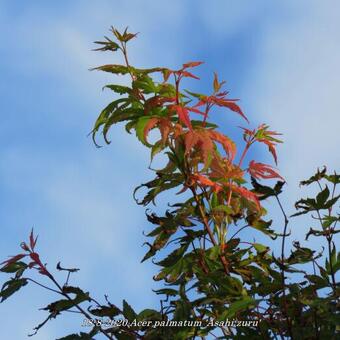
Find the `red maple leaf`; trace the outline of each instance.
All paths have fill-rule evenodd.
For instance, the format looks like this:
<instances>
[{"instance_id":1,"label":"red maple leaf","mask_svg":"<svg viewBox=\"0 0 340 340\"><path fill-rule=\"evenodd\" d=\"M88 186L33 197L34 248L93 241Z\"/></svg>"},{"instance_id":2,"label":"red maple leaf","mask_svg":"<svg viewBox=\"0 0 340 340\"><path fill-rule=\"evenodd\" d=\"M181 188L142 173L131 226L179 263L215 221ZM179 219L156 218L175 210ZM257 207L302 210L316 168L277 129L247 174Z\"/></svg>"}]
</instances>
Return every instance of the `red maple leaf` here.
<instances>
[{"instance_id":1,"label":"red maple leaf","mask_svg":"<svg viewBox=\"0 0 340 340\"><path fill-rule=\"evenodd\" d=\"M205 62L199 61L196 61L192 62L188 62L184 64L183 65L183 69L189 68L196 67L204 63Z\"/></svg>"},{"instance_id":2,"label":"red maple leaf","mask_svg":"<svg viewBox=\"0 0 340 340\"><path fill-rule=\"evenodd\" d=\"M256 206L259 211L261 208L259 200L255 193L254 193L243 187L231 184L230 187L232 191L237 193L238 194L242 197L248 200L253 202Z\"/></svg>"},{"instance_id":3,"label":"red maple leaf","mask_svg":"<svg viewBox=\"0 0 340 340\"><path fill-rule=\"evenodd\" d=\"M283 180L284 180L281 175L277 172L269 165L261 163L258 163L253 160L249 163L248 171L251 176L258 179L262 178L265 179L279 178Z\"/></svg>"},{"instance_id":4,"label":"red maple leaf","mask_svg":"<svg viewBox=\"0 0 340 340\"><path fill-rule=\"evenodd\" d=\"M199 184L203 186L207 186L212 188L213 191L217 193L223 189L222 186L215 182L214 182L205 176L204 176L200 174L193 174L191 177L191 179L195 182L193 183Z\"/></svg>"},{"instance_id":5,"label":"red maple leaf","mask_svg":"<svg viewBox=\"0 0 340 340\"><path fill-rule=\"evenodd\" d=\"M249 146L255 142L263 143L268 146L269 151L272 155L276 165L277 163L277 156L275 146L276 148L277 143L281 143L283 142L275 137L276 136L281 135L280 133L273 131L268 130L269 126L265 124L262 124L256 129L251 130L246 128L241 127L244 131L243 137L245 141L249 144Z\"/></svg>"},{"instance_id":6,"label":"red maple leaf","mask_svg":"<svg viewBox=\"0 0 340 340\"><path fill-rule=\"evenodd\" d=\"M192 126L190 118L188 109L181 105L171 105L169 106L168 106L171 111L176 111L178 115L179 121L189 128L189 130L192 130Z\"/></svg>"}]
</instances>

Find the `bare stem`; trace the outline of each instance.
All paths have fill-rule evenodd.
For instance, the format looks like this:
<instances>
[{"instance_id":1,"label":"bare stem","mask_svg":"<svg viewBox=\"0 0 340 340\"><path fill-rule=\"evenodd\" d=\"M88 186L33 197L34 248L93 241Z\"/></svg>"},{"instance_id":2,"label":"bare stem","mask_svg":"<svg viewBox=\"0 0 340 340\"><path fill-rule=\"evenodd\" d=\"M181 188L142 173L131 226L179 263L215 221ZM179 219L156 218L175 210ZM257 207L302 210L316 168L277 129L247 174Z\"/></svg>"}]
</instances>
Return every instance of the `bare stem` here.
<instances>
[{"instance_id":1,"label":"bare stem","mask_svg":"<svg viewBox=\"0 0 340 340\"><path fill-rule=\"evenodd\" d=\"M287 324L287 328L291 339L295 339L293 337L291 322L288 313L288 311L286 293L285 272L284 266L285 266L284 262L285 244L287 228L289 221L287 216L284 210L280 200L276 194L275 196L277 201L284 218L284 226L282 239L281 250L281 279L282 285L283 299L284 311L286 319Z\"/></svg>"},{"instance_id":2,"label":"bare stem","mask_svg":"<svg viewBox=\"0 0 340 340\"><path fill-rule=\"evenodd\" d=\"M37 285L38 285L43 288L47 290L49 290L53 292L58 294L63 295L61 292L51 288L40 283L30 278L26 278L27 280L32 282Z\"/></svg>"}]
</instances>

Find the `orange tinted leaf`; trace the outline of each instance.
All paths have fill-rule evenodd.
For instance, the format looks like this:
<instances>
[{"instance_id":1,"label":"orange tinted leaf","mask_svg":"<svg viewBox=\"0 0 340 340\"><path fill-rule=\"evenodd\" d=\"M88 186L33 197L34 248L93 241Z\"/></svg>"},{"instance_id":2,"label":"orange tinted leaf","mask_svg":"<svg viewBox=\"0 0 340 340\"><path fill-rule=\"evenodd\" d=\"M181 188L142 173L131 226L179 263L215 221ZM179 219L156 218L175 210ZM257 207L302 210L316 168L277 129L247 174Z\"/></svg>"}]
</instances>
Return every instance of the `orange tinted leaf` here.
<instances>
[{"instance_id":1,"label":"orange tinted leaf","mask_svg":"<svg viewBox=\"0 0 340 340\"><path fill-rule=\"evenodd\" d=\"M160 107L164 105L165 103L170 102L175 102L175 97L165 97L155 96L146 100L144 106L144 110L145 114L148 114L151 109L155 107Z\"/></svg>"},{"instance_id":2,"label":"orange tinted leaf","mask_svg":"<svg viewBox=\"0 0 340 340\"><path fill-rule=\"evenodd\" d=\"M173 129L173 137L176 139L181 135L183 134L183 128L180 124L176 123Z\"/></svg>"},{"instance_id":3,"label":"orange tinted leaf","mask_svg":"<svg viewBox=\"0 0 340 340\"><path fill-rule=\"evenodd\" d=\"M188 188L186 185L182 185L184 186L180 189L181 190L177 192L176 195L178 195L186 191Z\"/></svg>"},{"instance_id":4,"label":"orange tinted leaf","mask_svg":"<svg viewBox=\"0 0 340 340\"><path fill-rule=\"evenodd\" d=\"M124 33L123 37L122 38L124 39L121 39L125 42L127 42L132 39L136 37L138 33L134 34L130 33Z\"/></svg>"},{"instance_id":5,"label":"orange tinted leaf","mask_svg":"<svg viewBox=\"0 0 340 340\"><path fill-rule=\"evenodd\" d=\"M185 149L185 153L188 154L194 146L198 143L199 139L199 135L197 134L195 130L191 130L193 131L188 131L185 135L184 139Z\"/></svg>"},{"instance_id":6,"label":"orange tinted leaf","mask_svg":"<svg viewBox=\"0 0 340 340\"><path fill-rule=\"evenodd\" d=\"M276 165L278 161L277 160L277 155L276 153L275 144L272 144L266 143L268 146L269 151L272 155L275 161L275 163Z\"/></svg>"},{"instance_id":7,"label":"orange tinted leaf","mask_svg":"<svg viewBox=\"0 0 340 340\"><path fill-rule=\"evenodd\" d=\"M218 98L213 96L212 98L212 102L221 107L225 107L229 108L232 111L237 113L240 115L249 123L249 121L242 111L241 108L234 102L238 100L236 99L232 99Z\"/></svg>"},{"instance_id":8,"label":"orange tinted leaf","mask_svg":"<svg viewBox=\"0 0 340 340\"><path fill-rule=\"evenodd\" d=\"M194 62L190 62L183 64L183 69L187 68L196 67L204 63L205 62L200 61L196 61Z\"/></svg>"},{"instance_id":9,"label":"orange tinted leaf","mask_svg":"<svg viewBox=\"0 0 340 340\"><path fill-rule=\"evenodd\" d=\"M211 170L210 177L213 178L227 180L231 179L236 180L242 180L244 175L244 173L241 168L231 162L230 160L216 156L215 156L212 161L210 166Z\"/></svg>"},{"instance_id":10,"label":"orange tinted leaf","mask_svg":"<svg viewBox=\"0 0 340 340\"><path fill-rule=\"evenodd\" d=\"M218 80L218 77L216 72L214 72L214 78L213 85L214 93L217 93L225 83L225 81L222 81L221 84ZM227 92L222 92L224 93L218 93L217 96L223 96L227 95Z\"/></svg>"},{"instance_id":11,"label":"orange tinted leaf","mask_svg":"<svg viewBox=\"0 0 340 340\"><path fill-rule=\"evenodd\" d=\"M209 132L210 137L217 142L221 144L226 153L230 159L234 159L234 158L236 154L236 146L234 142L226 136L214 130L208 130Z\"/></svg>"},{"instance_id":12,"label":"orange tinted leaf","mask_svg":"<svg viewBox=\"0 0 340 340\"><path fill-rule=\"evenodd\" d=\"M173 105L169 106L170 110L174 110L177 112L180 123L181 122L191 130L192 130L192 127L190 119L188 110L184 107L180 105Z\"/></svg>"},{"instance_id":13,"label":"orange tinted leaf","mask_svg":"<svg viewBox=\"0 0 340 340\"><path fill-rule=\"evenodd\" d=\"M214 72L214 78L213 85L214 91L215 93L219 91L220 87L218 80L217 74Z\"/></svg>"},{"instance_id":14,"label":"orange tinted leaf","mask_svg":"<svg viewBox=\"0 0 340 340\"><path fill-rule=\"evenodd\" d=\"M258 141L263 143L267 145L270 153L271 153L274 159L276 165L277 163L277 157L276 150L275 148L276 144L266 139L258 139Z\"/></svg>"},{"instance_id":15,"label":"orange tinted leaf","mask_svg":"<svg viewBox=\"0 0 340 340\"><path fill-rule=\"evenodd\" d=\"M167 119L163 118L161 118L159 122L159 126L162 139L161 140L164 145L169 135L170 131L172 127L172 126L171 122Z\"/></svg>"},{"instance_id":16,"label":"orange tinted leaf","mask_svg":"<svg viewBox=\"0 0 340 340\"><path fill-rule=\"evenodd\" d=\"M205 167L208 165L209 159L213 158L212 157L215 152L214 144L212 140L206 132L205 130L203 134L202 135L200 149Z\"/></svg>"},{"instance_id":17,"label":"orange tinted leaf","mask_svg":"<svg viewBox=\"0 0 340 340\"><path fill-rule=\"evenodd\" d=\"M242 116L249 124L249 122L247 118L244 114L239 106L235 103L239 99L229 99L225 98L228 93L229 92L221 92L220 94L204 97L200 98L202 99L193 107L198 107L206 103L210 103L216 105L220 107L226 107ZM216 86L217 84L214 79L214 86ZM223 82L218 85L219 87Z\"/></svg>"},{"instance_id":18,"label":"orange tinted leaf","mask_svg":"<svg viewBox=\"0 0 340 340\"><path fill-rule=\"evenodd\" d=\"M192 108L196 108L204 105L207 103L207 97L204 97L196 103Z\"/></svg>"},{"instance_id":19,"label":"orange tinted leaf","mask_svg":"<svg viewBox=\"0 0 340 340\"><path fill-rule=\"evenodd\" d=\"M258 197L254 193L243 187L238 186L234 185L231 185L231 189L232 191L237 193L242 197L255 203L256 206L259 211L261 208L260 203Z\"/></svg>"},{"instance_id":20,"label":"orange tinted leaf","mask_svg":"<svg viewBox=\"0 0 340 340\"><path fill-rule=\"evenodd\" d=\"M26 256L28 255L24 254L18 254L18 255L11 257L11 258L0 263L0 265L5 264L5 266L3 267L5 267L20 260Z\"/></svg>"},{"instance_id":21,"label":"orange tinted leaf","mask_svg":"<svg viewBox=\"0 0 340 340\"><path fill-rule=\"evenodd\" d=\"M164 82L167 82L170 76L173 72L172 70L168 69L164 69L162 70Z\"/></svg>"},{"instance_id":22,"label":"orange tinted leaf","mask_svg":"<svg viewBox=\"0 0 340 340\"><path fill-rule=\"evenodd\" d=\"M218 192L222 190L222 187L218 184L212 181L208 178L202 175L198 174L194 174L193 176L192 174L192 179L197 183L204 186L208 186L212 188L213 191L218 193Z\"/></svg>"},{"instance_id":23,"label":"orange tinted leaf","mask_svg":"<svg viewBox=\"0 0 340 340\"><path fill-rule=\"evenodd\" d=\"M157 124L159 120L159 119L155 117L150 119L149 119L144 128L144 139L147 144L147 137L151 129L153 129Z\"/></svg>"},{"instance_id":24,"label":"orange tinted leaf","mask_svg":"<svg viewBox=\"0 0 340 340\"><path fill-rule=\"evenodd\" d=\"M199 174L196 174L192 176L195 180L200 182L203 185L209 186L213 186L216 184L208 178L204 176Z\"/></svg>"},{"instance_id":25,"label":"orange tinted leaf","mask_svg":"<svg viewBox=\"0 0 340 340\"><path fill-rule=\"evenodd\" d=\"M270 165L268 165L261 163L256 163L256 162L252 160L249 164L248 171L252 177L259 179L260 178L266 179L277 178L283 179L279 174L279 173L274 170Z\"/></svg>"},{"instance_id":26,"label":"orange tinted leaf","mask_svg":"<svg viewBox=\"0 0 340 340\"><path fill-rule=\"evenodd\" d=\"M199 130L194 130L188 131L185 135L184 139L185 145L185 151L187 155L190 152L192 148L195 148L201 157L201 160L207 167L214 151L214 145L212 139L206 130L201 129Z\"/></svg>"},{"instance_id":27,"label":"orange tinted leaf","mask_svg":"<svg viewBox=\"0 0 340 340\"><path fill-rule=\"evenodd\" d=\"M187 107L187 110L192 112L200 114L205 116L205 113L201 111L194 107Z\"/></svg>"},{"instance_id":28,"label":"orange tinted leaf","mask_svg":"<svg viewBox=\"0 0 340 340\"><path fill-rule=\"evenodd\" d=\"M34 238L33 230L32 228L30 235L29 240L30 238L30 244L31 250L34 250L37 240L38 237Z\"/></svg>"},{"instance_id":29,"label":"orange tinted leaf","mask_svg":"<svg viewBox=\"0 0 340 340\"><path fill-rule=\"evenodd\" d=\"M188 77L193 78L199 80L200 78L193 74L189 72L185 71L180 71L180 75L184 77Z\"/></svg>"},{"instance_id":30,"label":"orange tinted leaf","mask_svg":"<svg viewBox=\"0 0 340 340\"><path fill-rule=\"evenodd\" d=\"M260 124L257 129L251 130L250 130L246 128L242 128L244 131L243 137L245 141L251 143L251 144L256 141L267 145L270 153L271 153L274 159L276 164L277 164L277 158L276 151L275 146L276 148L276 143L282 143L282 141L274 137L275 136L282 135L279 133L274 131L270 131L268 130L269 126L265 124Z\"/></svg>"}]
</instances>

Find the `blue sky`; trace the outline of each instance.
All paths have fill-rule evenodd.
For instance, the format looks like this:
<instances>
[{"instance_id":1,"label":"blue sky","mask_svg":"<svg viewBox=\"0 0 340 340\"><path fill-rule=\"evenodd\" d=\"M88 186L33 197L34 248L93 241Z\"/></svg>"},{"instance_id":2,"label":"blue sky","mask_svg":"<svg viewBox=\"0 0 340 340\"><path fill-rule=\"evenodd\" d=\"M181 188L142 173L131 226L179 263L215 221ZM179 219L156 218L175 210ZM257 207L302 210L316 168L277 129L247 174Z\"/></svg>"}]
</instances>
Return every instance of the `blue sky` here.
<instances>
[{"instance_id":1,"label":"blue sky","mask_svg":"<svg viewBox=\"0 0 340 340\"><path fill-rule=\"evenodd\" d=\"M293 212L294 199L307 192L298 188L299 181L312 173L316 167L326 164L331 169L339 169L340 161L338 129L339 124L338 101L340 48L338 42L340 24L336 17L340 7L338 1L235 1L179 1L166 2L146 1L41 1L27 2L2 0L0 4L1 58L0 190L1 259L16 253L20 242L25 239L33 225L39 236L39 250L52 268L60 259L65 266L76 266L82 268L72 281L99 296L108 293L112 301L119 304L124 297L138 310L144 307L157 306L158 302L151 289L156 287L152 277L156 268L150 263L139 264L146 249L140 246L145 240L142 231L148 229L143 209L135 205L131 194L134 187L150 178L147 151L120 127L114 128L111 134L112 145L97 150L87 136L99 111L110 99L110 94L101 91L102 86L111 81L110 75L87 71L92 67L105 63L114 63L118 60L108 55L92 52L92 42L107 34L111 25L140 32L139 38L131 46L131 63L145 67L160 65L175 67L189 60L205 60L201 71L203 91L209 89L213 70L226 80L232 96L241 98L241 105L254 127L263 122L284 134L285 145L279 147L279 167L288 184L284 197L288 212ZM38 309L54 298L34 287L26 287L19 294L0 306L0 315L3 338L23 339L46 315ZM60 337L68 330L78 330L79 320L71 314L52 322L34 338L39 340ZM230 124L241 125L243 121L229 113L216 118L225 132ZM294 239L302 239L310 226L299 221L293 227ZM269 162L266 151L257 149L258 156ZM279 231L281 227L279 220L276 225Z\"/></svg>"}]
</instances>

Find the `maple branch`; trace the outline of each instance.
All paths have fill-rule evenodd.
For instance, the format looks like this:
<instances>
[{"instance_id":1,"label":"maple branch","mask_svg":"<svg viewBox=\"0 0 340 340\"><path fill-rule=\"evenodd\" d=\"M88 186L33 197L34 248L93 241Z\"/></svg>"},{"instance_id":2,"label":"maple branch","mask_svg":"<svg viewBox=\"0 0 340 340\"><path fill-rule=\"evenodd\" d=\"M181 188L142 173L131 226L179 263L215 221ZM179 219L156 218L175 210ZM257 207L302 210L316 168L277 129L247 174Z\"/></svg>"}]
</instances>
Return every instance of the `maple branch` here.
<instances>
[{"instance_id":1,"label":"maple branch","mask_svg":"<svg viewBox=\"0 0 340 340\"><path fill-rule=\"evenodd\" d=\"M328 246L328 253L330 269L331 274L332 282L331 284L334 295L337 296L336 288L336 284L334 271L332 257L332 249L331 251L332 245L332 235L331 233L327 233L326 236L326 238ZM322 218L318 209L317 211L318 219L320 223L322 229L323 229L322 220Z\"/></svg>"},{"instance_id":2,"label":"maple branch","mask_svg":"<svg viewBox=\"0 0 340 340\"><path fill-rule=\"evenodd\" d=\"M319 339L319 328L317 320L317 315L316 310L317 309L313 308L313 314L315 330L316 335L316 339ZM313 270L315 276L316 274L315 264L316 262L314 258L313 257L313 263L312 261L313 266ZM317 293L315 289L314 292L315 295Z\"/></svg>"},{"instance_id":3,"label":"maple branch","mask_svg":"<svg viewBox=\"0 0 340 340\"><path fill-rule=\"evenodd\" d=\"M250 147L252 143L252 141L247 141L247 143L244 149L239 162L238 166L241 167L243 161L246 155L246 154ZM231 186L232 182L233 181L229 180L230 187L230 191L228 195L227 204L230 205L230 203L232 196L232 190Z\"/></svg>"},{"instance_id":4,"label":"maple branch","mask_svg":"<svg viewBox=\"0 0 340 340\"><path fill-rule=\"evenodd\" d=\"M200 212L203 224L206 230L213 245L213 246L217 246L218 245L215 239L212 231L209 225L208 221L206 217L205 211L199 199L195 189L192 187L190 187L191 190L195 200ZM230 273L228 266L228 263L224 255L220 254L219 256L223 266L226 274L229 275Z\"/></svg>"},{"instance_id":5,"label":"maple branch","mask_svg":"<svg viewBox=\"0 0 340 340\"><path fill-rule=\"evenodd\" d=\"M248 224L246 225L245 225L235 232L230 239L231 240L240 232L246 228L251 226Z\"/></svg>"},{"instance_id":6,"label":"maple branch","mask_svg":"<svg viewBox=\"0 0 340 340\"><path fill-rule=\"evenodd\" d=\"M121 46L121 50L123 53L124 59L130 75L133 82L135 80L135 76L133 75L131 71L131 67L129 63L128 58L126 44L127 43L123 43L122 41Z\"/></svg>"},{"instance_id":7,"label":"maple branch","mask_svg":"<svg viewBox=\"0 0 340 340\"><path fill-rule=\"evenodd\" d=\"M291 321L288 314L287 300L286 295L286 290L284 262L285 242L286 237L286 233L289 221L284 209L279 198L277 194L276 193L275 197L277 201L284 218L284 226L282 239L281 250L281 275L282 287L283 299L284 311L286 319L288 331L291 338L292 339L294 339L292 329Z\"/></svg>"},{"instance_id":8,"label":"maple branch","mask_svg":"<svg viewBox=\"0 0 340 340\"><path fill-rule=\"evenodd\" d=\"M73 302L73 300L68 294L64 292L62 287L60 285L51 274L50 278L52 282L56 285L59 290L59 294L63 295L64 297ZM78 305L80 304L75 304L74 307L82 314L88 319L91 320L92 318L83 308ZM100 327L99 330L105 337L111 340L113 340L113 338L108 331Z\"/></svg>"},{"instance_id":9,"label":"maple branch","mask_svg":"<svg viewBox=\"0 0 340 340\"><path fill-rule=\"evenodd\" d=\"M203 120L202 125L204 128L206 125L206 121L208 117L209 110L210 110L212 106L211 104L207 102L205 111Z\"/></svg>"},{"instance_id":10,"label":"maple branch","mask_svg":"<svg viewBox=\"0 0 340 340\"><path fill-rule=\"evenodd\" d=\"M53 292L58 294L63 295L61 292L49 287L42 284L30 278L26 278L27 280L32 282L37 285L38 285L43 288L47 290L49 290Z\"/></svg>"},{"instance_id":11,"label":"maple branch","mask_svg":"<svg viewBox=\"0 0 340 340\"><path fill-rule=\"evenodd\" d=\"M179 105L179 85L180 79L175 75L177 74L174 74L175 82L176 100L176 104Z\"/></svg>"},{"instance_id":12,"label":"maple branch","mask_svg":"<svg viewBox=\"0 0 340 340\"><path fill-rule=\"evenodd\" d=\"M332 286L335 296L337 296L336 290L336 286L335 275L334 270L332 257L331 250L331 246L333 237L333 233L329 232L326 237L328 244L328 251L330 268L332 280ZM332 194L331 199L334 199L336 186L336 182L334 182L333 185ZM331 206L328 210L328 216L330 217L331 215L333 206ZM330 225L329 227L329 231L334 231L336 226L337 221L332 229ZM318 212L319 220L321 224L322 229L323 229L322 220L319 218L321 217L318 210ZM335 171L334 174L336 175ZM338 299L340 299L339 296Z\"/></svg>"}]
</instances>

